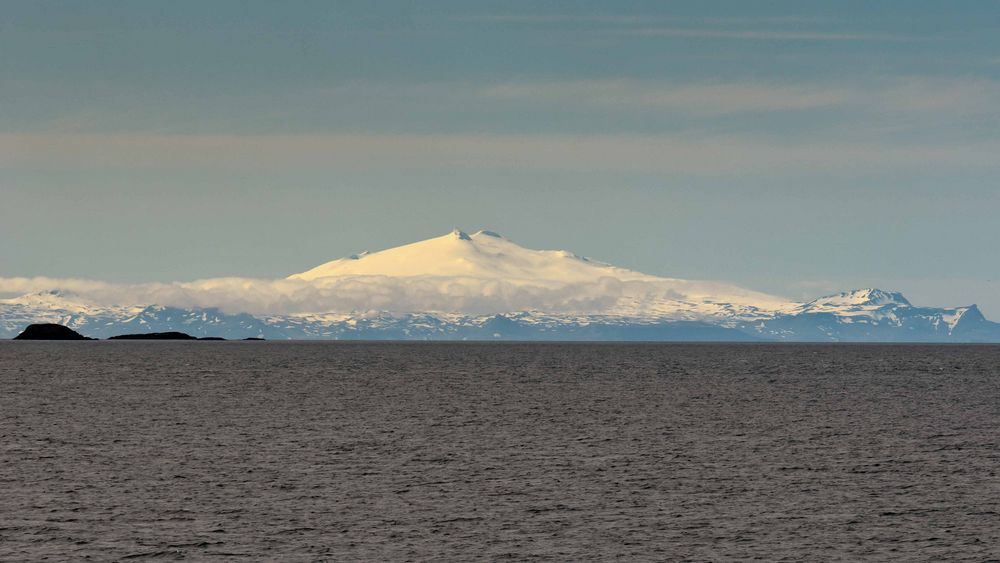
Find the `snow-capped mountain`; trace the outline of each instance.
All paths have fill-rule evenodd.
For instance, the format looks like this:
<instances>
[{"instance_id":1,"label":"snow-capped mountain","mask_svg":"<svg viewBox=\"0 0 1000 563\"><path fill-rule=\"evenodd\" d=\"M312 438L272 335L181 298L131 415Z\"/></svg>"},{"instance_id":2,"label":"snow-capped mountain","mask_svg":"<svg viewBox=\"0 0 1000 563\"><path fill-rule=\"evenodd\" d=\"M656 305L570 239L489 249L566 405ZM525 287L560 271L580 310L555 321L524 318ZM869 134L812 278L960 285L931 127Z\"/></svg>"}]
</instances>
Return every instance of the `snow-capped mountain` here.
<instances>
[{"instance_id":1,"label":"snow-capped mountain","mask_svg":"<svg viewBox=\"0 0 1000 563\"><path fill-rule=\"evenodd\" d=\"M532 250L519 246L495 232L483 230L470 235L457 229L446 235L373 253L364 252L328 262L302 273L291 275L290 279L310 280L348 276L430 277L470 278L507 281L513 283L548 283L559 284L593 282L603 278L614 278L622 281L635 280L646 281L658 278L587 259L566 251Z\"/></svg>"},{"instance_id":2,"label":"snow-capped mountain","mask_svg":"<svg viewBox=\"0 0 1000 563\"><path fill-rule=\"evenodd\" d=\"M429 293L436 291L443 299L425 299L427 306L416 311L399 302L376 307L397 312L447 312L507 313L526 310L575 315L594 315L681 320L755 319L789 311L792 305L782 298L724 283L657 277L595 261L566 251L533 250L522 247L492 231L479 231L472 235L456 230L443 236L374 253L365 252L329 262L287 278L336 288L363 283L372 288L390 288L397 292L401 286L411 296L418 288ZM471 301L484 307L468 306Z\"/></svg>"},{"instance_id":3,"label":"snow-capped mountain","mask_svg":"<svg viewBox=\"0 0 1000 563\"><path fill-rule=\"evenodd\" d=\"M902 294L869 288L851 291L824 297L799 305L791 312L755 324L751 327L762 336L782 340L844 341L1000 341L1000 324L988 322L975 305L955 308L933 308L913 306Z\"/></svg>"},{"instance_id":4,"label":"snow-capped mountain","mask_svg":"<svg viewBox=\"0 0 1000 563\"><path fill-rule=\"evenodd\" d=\"M986 320L975 305L949 309L915 307L901 294L875 289L854 290L801 303L723 283L659 277L617 267L563 251L529 250L489 230L469 235L457 229L447 235L377 252L366 252L335 260L281 280L207 279L157 290L143 303L108 303L107 292L99 295L54 288L0 301L0 337L12 337L32 322L56 322L97 338L126 333L180 331L196 336L332 339L676 340L879 341L1000 341L1000 325ZM233 303L256 309L251 315Z\"/></svg>"}]
</instances>

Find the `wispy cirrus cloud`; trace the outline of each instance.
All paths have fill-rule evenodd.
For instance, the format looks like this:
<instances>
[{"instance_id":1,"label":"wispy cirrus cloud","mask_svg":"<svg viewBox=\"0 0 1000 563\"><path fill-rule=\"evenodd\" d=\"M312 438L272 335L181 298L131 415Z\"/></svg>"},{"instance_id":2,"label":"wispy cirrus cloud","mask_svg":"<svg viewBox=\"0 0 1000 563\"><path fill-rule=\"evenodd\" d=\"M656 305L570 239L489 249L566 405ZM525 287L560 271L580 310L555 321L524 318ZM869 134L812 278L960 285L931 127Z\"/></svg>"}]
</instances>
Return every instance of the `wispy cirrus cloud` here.
<instances>
[{"instance_id":1,"label":"wispy cirrus cloud","mask_svg":"<svg viewBox=\"0 0 1000 563\"><path fill-rule=\"evenodd\" d=\"M578 23L611 24L615 25L628 24L640 24L659 21L671 21L675 18L659 16L619 15L604 14L474 14L452 16L452 20L462 22L469 22L536 25L553 24Z\"/></svg>"},{"instance_id":2,"label":"wispy cirrus cloud","mask_svg":"<svg viewBox=\"0 0 1000 563\"><path fill-rule=\"evenodd\" d=\"M818 25L828 25L834 22L828 18L791 15L773 16L713 17L700 17L661 15L617 14L545 14L518 13L514 14L489 14L454 16L457 21L515 25L581 25L603 27L603 31L624 35L677 38L769 41L908 41L912 38L890 33L877 33L824 29L817 29Z\"/></svg>"},{"instance_id":3,"label":"wispy cirrus cloud","mask_svg":"<svg viewBox=\"0 0 1000 563\"><path fill-rule=\"evenodd\" d=\"M862 142L849 139L804 141L776 136L688 134L644 135L581 135L383 134L349 133L317 135L159 135L137 134L0 134L0 165L12 169L72 169L169 170L185 169L246 171L307 168L315 170L381 170L390 162L398 170L521 170L702 175L713 176L740 176L806 172L851 172L959 168L997 169L1000 144L998 139L942 144Z\"/></svg>"},{"instance_id":4,"label":"wispy cirrus cloud","mask_svg":"<svg viewBox=\"0 0 1000 563\"><path fill-rule=\"evenodd\" d=\"M552 24L585 23L617 25L647 25L668 22L682 22L709 25L749 25L770 24L774 25L797 24L812 24L830 22L830 18L790 15L778 16L718 17L701 17L657 15L589 14L540 14L510 13L508 14L486 14L458 15L451 18L455 21L536 25Z\"/></svg>"},{"instance_id":5,"label":"wispy cirrus cloud","mask_svg":"<svg viewBox=\"0 0 1000 563\"><path fill-rule=\"evenodd\" d=\"M900 77L867 82L841 83L783 83L749 82L683 83L619 79L513 82L492 85L479 90L482 96L496 99L555 104L561 107L582 106L600 107L606 109L667 109L705 117L750 112L807 110L839 107L862 111L884 113L918 112L925 114L997 114L1000 103L1000 82L979 78Z\"/></svg>"},{"instance_id":6,"label":"wispy cirrus cloud","mask_svg":"<svg viewBox=\"0 0 1000 563\"><path fill-rule=\"evenodd\" d=\"M288 96L287 103L275 105L272 97L249 91L199 100L196 105L173 99L153 112L144 107L141 98L106 93L118 103L68 114L53 112L44 120L7 131L78 132L238 133L403 132L478 132L572 133L584 130L614 133L665 131L704 127L719 130L720 118L754 113L754 123L740 123L744 134L749 124L765 133L777 130L817 132L832 126L866 128L877 124L898 130L924 128L920 133L961 126L960 118L970 116L1000 119L1000 81L980 76L921 76L834 78L795 81L759 78L709 81L611 77L472 81L434 81L406 84L355 81L324 88L307 88ZM18 125L16 111L0 109L0 122ZM781 112L795 112L797 120L785 119ZM828 110L841 112L832 120Z\"/></svg>"},{"instance_id":7,"label":"wispy cirrus cloud","mask_svg":"<svg viewBox=\"0 0 1000 563\"><path fill-rule=\"evenodd\" d=\"M821 108L845 104L852 99L852 92L844 88L809 85L782 85L751 82L679 85L661 82L610 79L499 84L482 89L482 95L498 99L519 100L533 100L537 102L597 106L612 108L670 109L702 115L716 115L754 111L773 111Z\"/></svg>"},{"instance_id":8,"label":"wispy cirrus cloud","mask_svg":"<svg viewBox=\"0 0 1000 563\"><path fill-rule=\"evenodd\" d=\"M770 29L766 30L728 29L712 27L643 27L632 29L622 30L617 33L639 36L675 38L741 40L766 41L908 41L912 39L903 36L879 33L836 32L828 31L794 30L784 30Z\"/></svg>"}]
</instances>

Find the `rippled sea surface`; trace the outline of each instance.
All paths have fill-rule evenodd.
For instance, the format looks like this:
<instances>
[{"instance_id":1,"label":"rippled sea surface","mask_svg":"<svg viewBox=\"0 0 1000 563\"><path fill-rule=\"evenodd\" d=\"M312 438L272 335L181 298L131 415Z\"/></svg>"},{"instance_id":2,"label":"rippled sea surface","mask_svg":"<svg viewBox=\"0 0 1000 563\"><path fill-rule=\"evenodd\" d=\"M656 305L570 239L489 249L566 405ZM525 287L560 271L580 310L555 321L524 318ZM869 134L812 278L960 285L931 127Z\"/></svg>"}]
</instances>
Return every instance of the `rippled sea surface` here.
<instances>
[{"instance_id":1,"label":"rippled sea surface","mask_svg":"<svg viewBox=\"0 0 1000 563\"><path fill-rule=\"evenodd\" d=\"M1000 346L912 346L295 343L247 342L2 342L0 351L0 561L153 559L310 561L317 560L747 560L986 560L1000 558Z\"/></svg>"}]
</instances>

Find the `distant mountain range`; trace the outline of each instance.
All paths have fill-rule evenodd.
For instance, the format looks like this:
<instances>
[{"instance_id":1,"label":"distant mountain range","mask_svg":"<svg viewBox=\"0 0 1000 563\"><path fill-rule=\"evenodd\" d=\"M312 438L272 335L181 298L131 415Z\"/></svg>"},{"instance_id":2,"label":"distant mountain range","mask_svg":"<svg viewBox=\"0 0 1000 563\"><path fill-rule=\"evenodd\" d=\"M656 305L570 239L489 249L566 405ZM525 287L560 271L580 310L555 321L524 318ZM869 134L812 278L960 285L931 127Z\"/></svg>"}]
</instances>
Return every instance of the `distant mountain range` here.
<instances>
[{"instance_id":1,"label":"distant mountain range","mask_svg":"<svg viewBox=\"0 0 1000 563\"><path fill-rule=\"evenodd\" d=\"M875 289L859 289L800 303L722 283L655 277L601 263L564 251L528 250L491 231L481 231L471 235L456 230L447 235L375 253L363 253L325 263L280 282L291 286L294 295L320 295L312 309L310 301L296 302L296 312L241 313L214 307L182 307L148 303L110 303L86 294L55 288L0 301L0 338L11 338L33 322L63 323L89 337L103 338L117 334L179 331L199 337L290 339L529 340L963 342L1000 342L1000 324L986 320L977 307L935 308L913 306L902 294Z\"/></svg>"}]
</instances>

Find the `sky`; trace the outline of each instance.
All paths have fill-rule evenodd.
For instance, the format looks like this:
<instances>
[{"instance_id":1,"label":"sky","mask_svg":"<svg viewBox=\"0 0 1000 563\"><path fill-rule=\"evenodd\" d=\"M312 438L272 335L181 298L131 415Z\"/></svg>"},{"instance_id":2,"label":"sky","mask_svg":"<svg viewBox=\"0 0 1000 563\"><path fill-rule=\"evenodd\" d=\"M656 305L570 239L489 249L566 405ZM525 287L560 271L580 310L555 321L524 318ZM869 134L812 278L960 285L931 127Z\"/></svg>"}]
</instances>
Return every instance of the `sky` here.
<instances>
[{"instance_id":1,"label":"sky","mask_svg":"<svg viewBox=\"0 0 1000 563\"><path fill-rule=\"evenodd\" d=\"M376 250L444 234L453 228L492 229L529 248L562 248L645 273L682 278L725 280L798 300L870 285L902 291L916 304L951 306L977 303L990 318L1000 318L1000 5L991 1L762 2L427 2L81 1L7 0L0 16L0 277L37 276L85 278L128 283L234 276L278 278L360 250Z\"/></svg>"}]
</instances>

